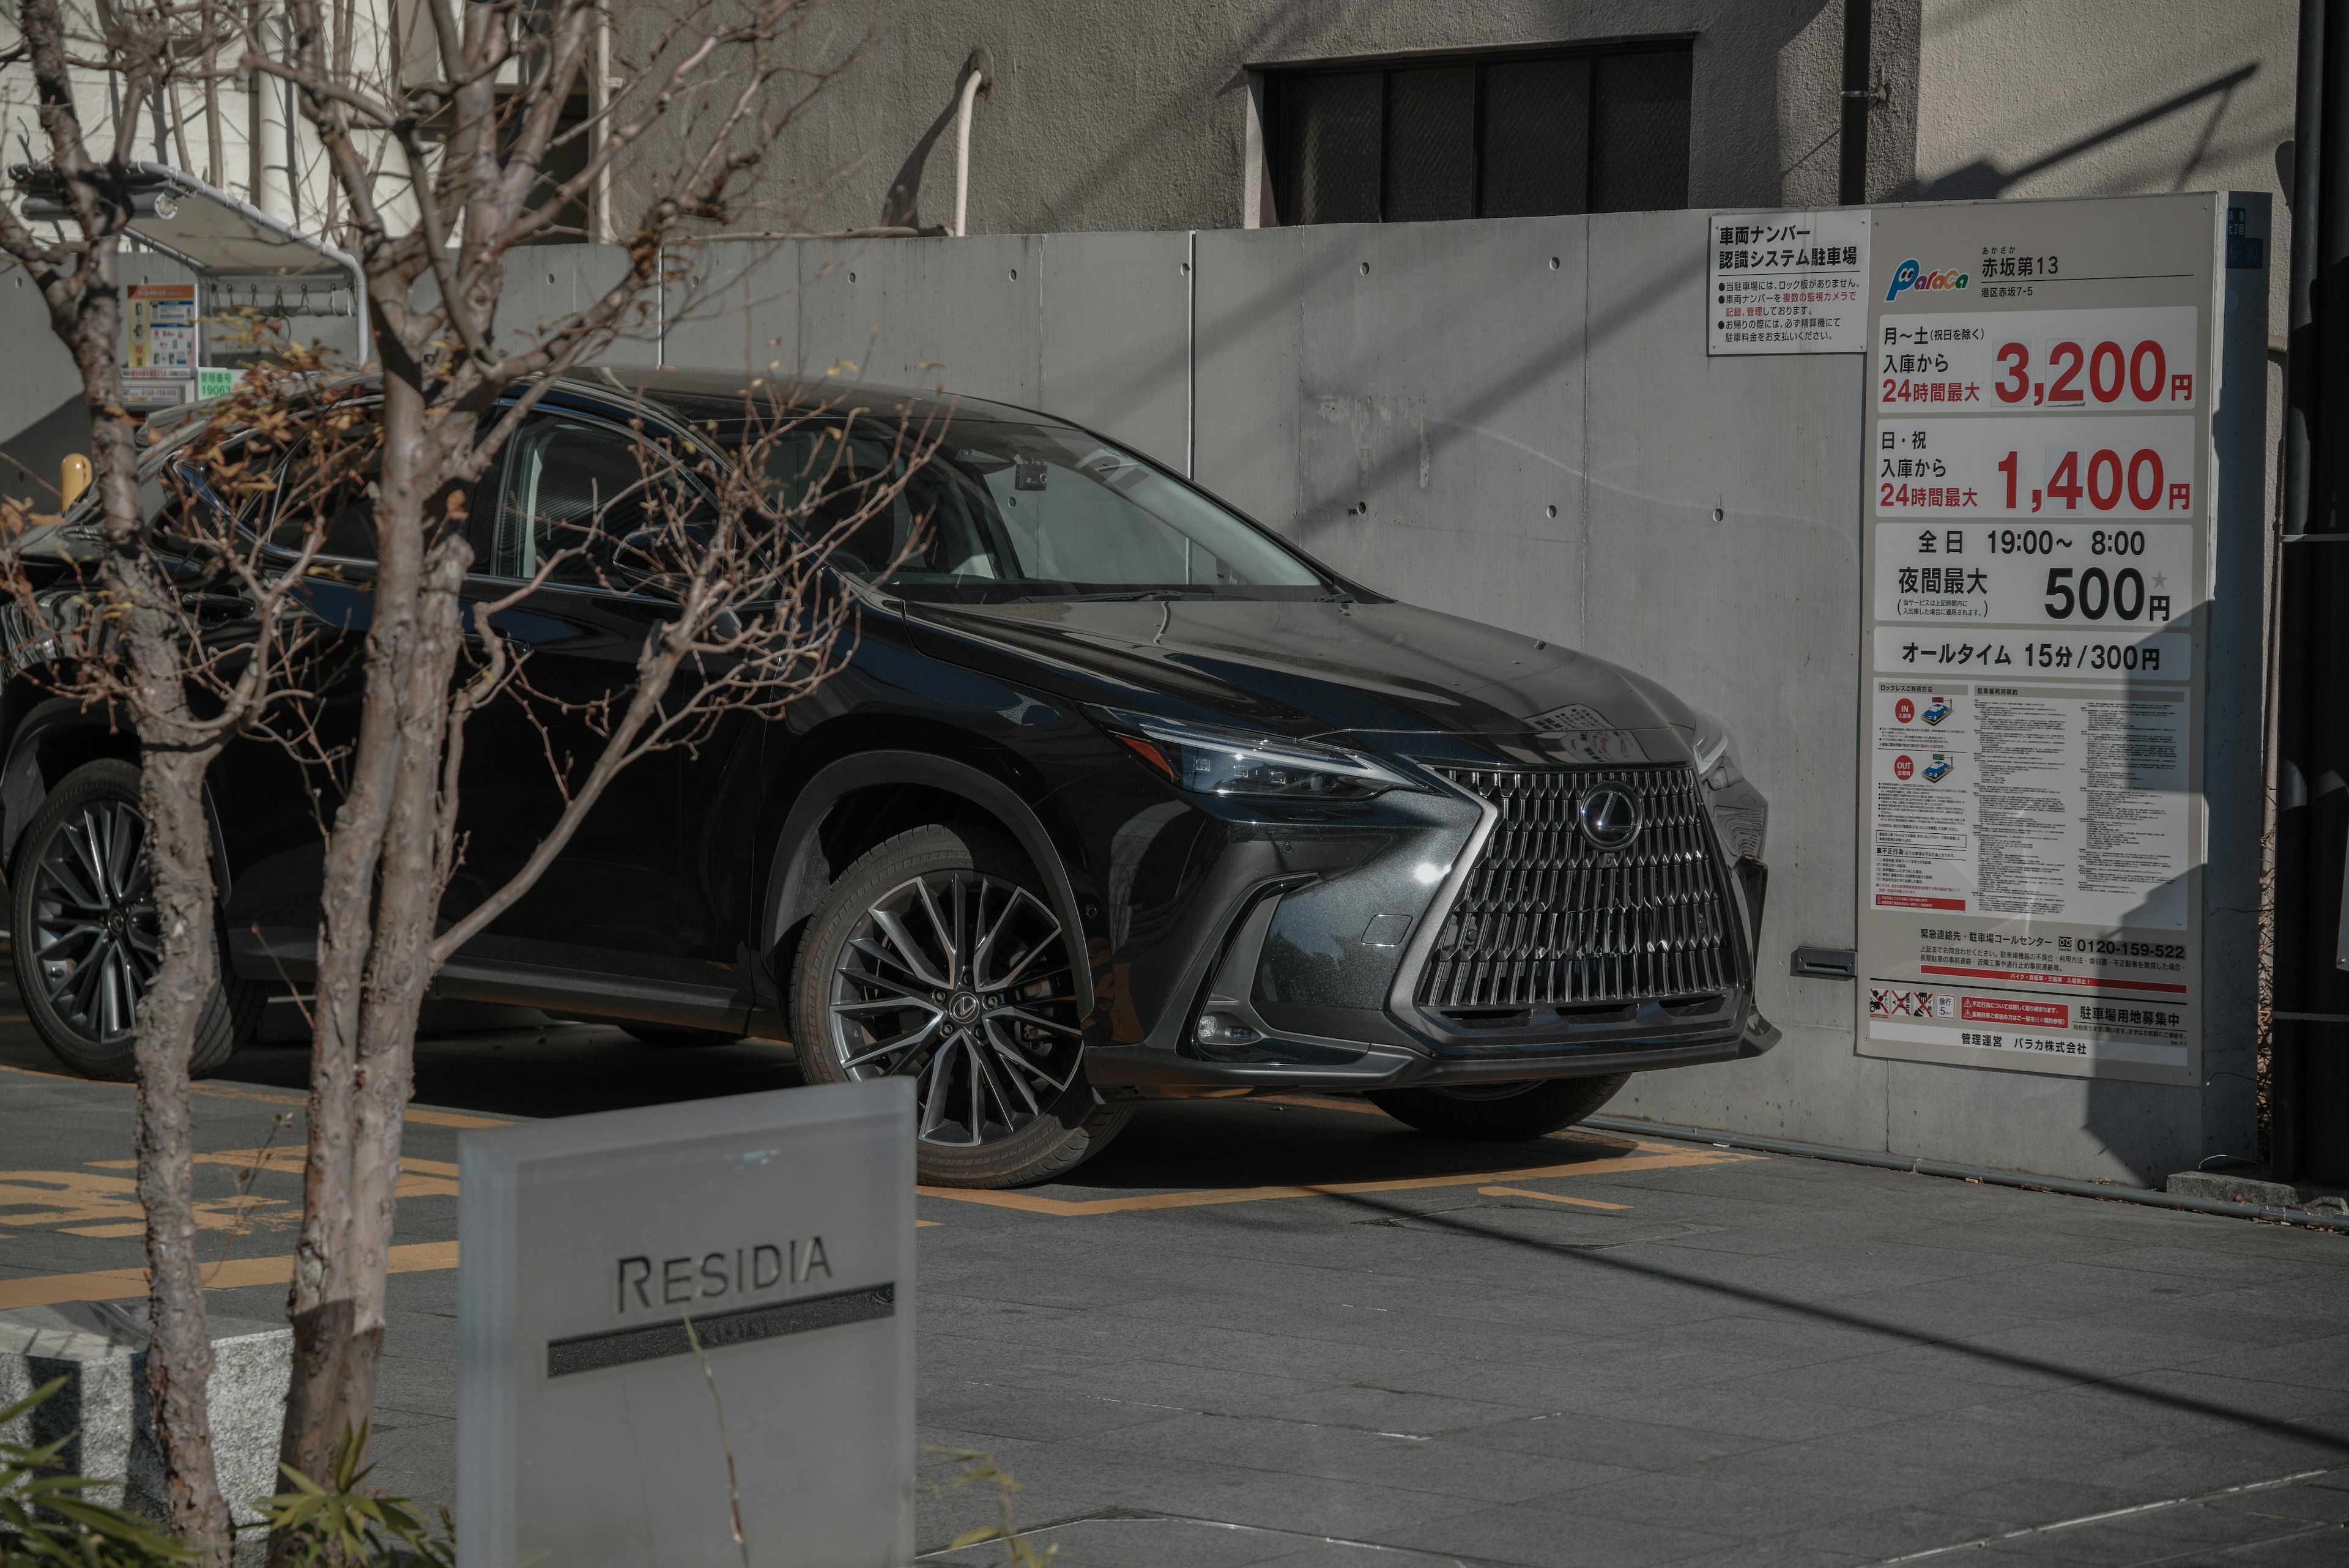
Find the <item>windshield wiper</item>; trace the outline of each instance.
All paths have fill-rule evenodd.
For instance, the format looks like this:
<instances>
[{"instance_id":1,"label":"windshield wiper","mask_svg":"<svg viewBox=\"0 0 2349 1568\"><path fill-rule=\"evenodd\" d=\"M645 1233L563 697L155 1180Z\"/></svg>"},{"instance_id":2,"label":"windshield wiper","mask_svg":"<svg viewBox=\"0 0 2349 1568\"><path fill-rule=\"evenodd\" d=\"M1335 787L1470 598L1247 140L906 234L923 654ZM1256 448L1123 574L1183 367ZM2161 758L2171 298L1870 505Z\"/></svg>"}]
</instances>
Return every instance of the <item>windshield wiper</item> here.
<instances>
[{"instance_id":1,"label":"windshield wiper","mask_svg":"<svg viewBox=\"0 0 2349 1568\"><path fill-rule=\"evenodd\" d=\"M1216 597L1210 592L1161 588L1132 591L1076 594L1069 595L1035 595L1029 597L1045 602L1127 602L1165 600Z\"/></svg>"}]
</instances>

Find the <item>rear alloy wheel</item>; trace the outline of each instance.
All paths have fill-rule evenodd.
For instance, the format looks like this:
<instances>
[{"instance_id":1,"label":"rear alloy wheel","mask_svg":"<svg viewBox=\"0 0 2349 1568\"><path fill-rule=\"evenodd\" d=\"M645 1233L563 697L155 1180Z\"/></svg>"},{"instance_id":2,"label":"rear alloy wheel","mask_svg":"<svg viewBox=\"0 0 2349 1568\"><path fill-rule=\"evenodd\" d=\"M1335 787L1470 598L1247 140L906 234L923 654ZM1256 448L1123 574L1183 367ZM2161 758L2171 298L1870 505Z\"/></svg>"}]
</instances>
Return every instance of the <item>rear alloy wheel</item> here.
<instances>
[{"instance_id":1,"label":"rear alloy wheel","mask_svg":"<svg viewBox=\"0 0 2349 1568\"><path fill-rule=\"evenodd\" d=\"M1540 1137L1593 1116L1630 1081L1629 1074L1467 1085L1371 1091L1366 1096L1384 1112L1431 1136L1475 1141L1520 1141Z\"/></svg>"},{"instance_id":2,"label":"rear alloy wheel","mask_svg":"<svg viewBox=\"0 0 2349 1568\"><path fill-rule=\"evenodd\" d=\"M17 986L31 1021L53 1053L75 1070L94 1078L133 1078L137 1011L160 961L158 918L145 851L146 826L140 806L140 770L129 762L105 758L76 769L47 795L19 842L11 877L12 946ZM190 1070L199 1075L221 1067L258 1019L261 988L233 981L214 985L197 1025Z\"/></svg>"},{"instance_id":3,"label":"rear alloy wheel","mask_svg":"<svg viewBox=\"0 0 2349 1568\"><path fill-rule=\"evenodd\" d=\"M916 1082L918 1174L925 1183L1004 1188L1050 1179L1097 1153L1131 1116L1131 1103L1100 1101L1083 1079L1081 1038L1071 945L1026 858L1008 843L964 829L928 826L894 837L861 857L837 881L810 922L798 956L793 1017L802 1073L812 1082L838 1082L898 1075Z\"/></svg>"}]
</instances>

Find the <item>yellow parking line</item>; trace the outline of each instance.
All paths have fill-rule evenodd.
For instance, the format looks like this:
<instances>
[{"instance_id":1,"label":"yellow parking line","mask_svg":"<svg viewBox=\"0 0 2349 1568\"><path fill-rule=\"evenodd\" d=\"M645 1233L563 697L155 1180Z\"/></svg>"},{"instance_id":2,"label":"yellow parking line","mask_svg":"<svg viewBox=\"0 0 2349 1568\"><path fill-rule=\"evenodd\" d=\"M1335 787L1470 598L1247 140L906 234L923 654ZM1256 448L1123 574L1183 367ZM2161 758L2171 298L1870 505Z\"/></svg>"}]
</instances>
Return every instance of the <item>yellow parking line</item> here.
<instances>
[{"instance_id":1,"label":"yellow parking line","mask_svg":"<svg viewBox=\"0 0 2349 1568\"><path fill-rule=\"evenodd\" d=\"M1123 1212L1179 1209L1308 1197L1413 1190L1494 1182L1569 1179L1733 1163L1762 1157L1642 1142L1634 1145L1635 1152L1623 1157L1511 1170L1490 1170L1438 1176L1306 1185L1202 1189L1085 1200L1058 1199L1019 1191L994 1191L928 1186L918 1187L921 1195L1056 1217L1087 1217Z\"/></svg>"},{"instance_id":2,"label":"yellow parking line","mask_svg":"<svg viewBox=\"0 0 2349 1568\"><path fill-rule=\"evenodd\" d=\"M140 1267L0 1281L0 1310L83 1301L101 1301L140 1297L148 1294L148 1270ZM222 1261L202 1268L203 1285L211 1289L290 1283L295 1259L288 1255ZM452 1270L459 1266L459 1242L450 1241L395 1245L388 1250L388 1272L396 1273ZM938 1226L938 1221L916 1220L916 1226Z\"/></svg>"},{"instance_id":3,"label":"yellow parking line","mask_svg":"<svg viewBox=\"0 0 2349 1568\"><path fill-rule=\"evenodd\" d=\"M148 1271L144 1267L0 1281L0 1310L79 1301L100 1301L144 1296L148 1291ZM229 1260L202 1268L203 1285L213 1288L288 1283L293 1280L294 1256L282 1256ZM455 1241L396 1245L388 1250L388 1272L430 1272L457 1268L459 1247Z\"/></svg>"},{"instance_id":4,"label":"yellow parking line","mask_svg":"<svg viewBox=\"0 0 2349 1568\"><path fill-rule=\"evenodd\" d=\"M406 1122L420 1125L458 1128L491 1128L513 1125L512 1120L454 1112L412 1107L403 1112Z\"/></svg>"},{"instance_id":5,"label":"yellow parking line","mask_svg":"<svg viewBox=\"0 0 2349 1568\"><path fill-rule=\"evenodd\" d=\"M295 1107L307 1106L306 1094L224 1084L215 1081L191 1084L191 1091L198 1096ZM410 1106L404 1113L404 1120L420 1125L458 1128L487 1128L512 1125L512 1120L472 1114ZM134 1085L84 1078L73 1074L50 1072L0 1063L0 1072L56 1078L77 1084L104 1085L129 1091Z\"/></svg>"},{"instance_id":6,"label":"yellow parking line","mask_svg":"<svg viewBox=\"0 0 2349 1568\"><path fill-rule=\"evenodd\" d=\"M1480 1195L1495 1197L1519 1197L1537 1199L1557 1203L1585 1207L1599 1210L1619 1211L1627 1210L1631 1206L1525 1189L1503 1186L1488 1186L1478 1189Z\"/></svg>"}]
</instances>

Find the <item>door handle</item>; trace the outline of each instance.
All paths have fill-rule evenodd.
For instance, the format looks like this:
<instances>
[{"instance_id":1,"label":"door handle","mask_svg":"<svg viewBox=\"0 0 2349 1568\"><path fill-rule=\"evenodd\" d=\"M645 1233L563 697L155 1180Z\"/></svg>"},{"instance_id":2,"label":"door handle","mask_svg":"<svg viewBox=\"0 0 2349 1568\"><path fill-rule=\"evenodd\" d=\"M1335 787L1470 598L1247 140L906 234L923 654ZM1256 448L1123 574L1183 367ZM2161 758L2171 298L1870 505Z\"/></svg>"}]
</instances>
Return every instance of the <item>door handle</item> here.
<instances>
[{"instance_id":1,"label":"door handle","mask_svg":"<svg viewBox=\"0 0 2349 1568\"><path fill-rule=\"evenodd\" d=\"M468 614L461 623L460 634L466 645L477 650L485 650L487 640L475 618ZM502 628L492 628L497 633L499 640L514 655L525 654L533 650L533 646L529 640Z\"/></svg>"}]
</instances>

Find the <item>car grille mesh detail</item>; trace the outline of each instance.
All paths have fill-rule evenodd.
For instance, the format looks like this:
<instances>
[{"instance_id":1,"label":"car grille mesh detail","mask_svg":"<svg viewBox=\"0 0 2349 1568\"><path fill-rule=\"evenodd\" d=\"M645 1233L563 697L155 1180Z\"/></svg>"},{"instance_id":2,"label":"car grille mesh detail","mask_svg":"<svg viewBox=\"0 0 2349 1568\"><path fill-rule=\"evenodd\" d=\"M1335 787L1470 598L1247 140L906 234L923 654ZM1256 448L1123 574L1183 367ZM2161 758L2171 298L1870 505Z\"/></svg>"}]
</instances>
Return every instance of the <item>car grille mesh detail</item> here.
<instances>
[{"instance_id":1,"label":"car grille mesh detail","mask_svg":"<svg viewBox=\"0 0 2349 1568\"><path fill-rule=\"evenodd\" d=\"M1423 966L1419 987L1420 1004L1445 1010L1514 1009L1665 998L1723 990L1734 982L1723 890L1693 772L1683 765L1558 769L1469 769L1438 766L1433 770L1498 809L1498 818L1446 916ZM1578 826L1577 814L1590 793L1609 786L1624 789L1640 805L1640 829L1627 846L1612 851L1597 847Z\"/></svg>"}]
</instances>

